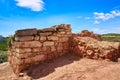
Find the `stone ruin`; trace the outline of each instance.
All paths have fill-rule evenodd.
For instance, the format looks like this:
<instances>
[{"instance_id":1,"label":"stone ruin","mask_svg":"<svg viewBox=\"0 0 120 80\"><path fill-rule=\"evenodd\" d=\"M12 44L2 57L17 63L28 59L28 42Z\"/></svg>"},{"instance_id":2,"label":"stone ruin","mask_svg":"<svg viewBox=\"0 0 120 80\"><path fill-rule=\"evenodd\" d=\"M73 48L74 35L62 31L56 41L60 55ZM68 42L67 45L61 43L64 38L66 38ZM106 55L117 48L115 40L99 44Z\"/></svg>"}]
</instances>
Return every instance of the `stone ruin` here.
<instances>
[{"instance_id":1,"label":"stone ruin","mask_svg":"<svg viewBox=\"0 0 120 80\"><path fill-rule=\"evenodd\" d=\"M20 72L24 70L28 67L33 65L37 63L52 59L59 57L65 54L70 53L77 54L78 56L85 57L93 59L104 59L117 60L117 59L120 55L120 43L116 42L111 42L99 41L101 40L100 36L86 30L82 31L82 32L77 34L73 34L71 28L69 24L62 24L60 25L52 26L51 28L37 29L31 29L17 30L15 33L14 39L11 43L11 45L8 51L8 60L12 67L15 74L19 74Z\"/></svg>"}]
</instances>

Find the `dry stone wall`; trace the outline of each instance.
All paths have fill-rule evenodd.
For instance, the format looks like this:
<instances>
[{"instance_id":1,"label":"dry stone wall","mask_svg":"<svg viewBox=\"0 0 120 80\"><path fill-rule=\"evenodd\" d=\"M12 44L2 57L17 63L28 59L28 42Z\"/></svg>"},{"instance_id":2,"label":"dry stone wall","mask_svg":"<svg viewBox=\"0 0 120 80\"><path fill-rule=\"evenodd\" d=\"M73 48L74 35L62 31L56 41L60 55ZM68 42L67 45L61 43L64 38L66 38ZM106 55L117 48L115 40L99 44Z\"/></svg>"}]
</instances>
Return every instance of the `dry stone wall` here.
<instances>
[{"instance_id":1,"label":"dry stone wall","mask_svg":"<svg viewBox=\"0 0 120 80\"><path fill-rule=\"evenodd\" d=\"M117 61L118 57L120 57L120 43L118 42L114 42L100 41L96 39L89 37L83 37L77 36L73 36L71 39L71 49L70 47L71 52L78 55L82 57L85 57L93 59L108 59L113 61Z\"/></svg>"},{"instance_id":2,"label":"dry stone wall","mask_svg":"<svg viewBox=\"0 0 120 80\"><path fill-rule=\"evenodd\" d=\"M13 70L16 74L20 73L20 72L29 66L37 63L56 58L63 55L67 53L71 53L79 55L77 56L85 57L93 59L109 59L115 61L120 57L120 43L118 42L109 42L101 41L100 35L98 35L88 31L89 30L83 30L81 33L75 34L72 33L71 28L69 24L63 24L59 25L53 26L51 28L37 29L29 29L19 30L15 32L14 40L11 43L11 45L8 52L8 60L12 66Z\"/></svg>"},{"instance_id":3,"label":"dry stone wall","mask_svg":"<svg viewBox=\"0 0 120 80\"><path fill-rule=\"evenodd\" d=\"M28 67L29 66L38 62L40 62L51 59L55 58L59 56L61 56L69 52L69 47L70 49L69 42L70 39L69 39L72 35L71 28L69 24L60 24L62 25L57 25L50 28L38 29L30 29L20 30L16 31L15 35L15 39L14 40L11 44L11 46L8 52L8 60L12 66L13 69L16 74L17 74L21 71Z\"/></svg>"}]
</instances>

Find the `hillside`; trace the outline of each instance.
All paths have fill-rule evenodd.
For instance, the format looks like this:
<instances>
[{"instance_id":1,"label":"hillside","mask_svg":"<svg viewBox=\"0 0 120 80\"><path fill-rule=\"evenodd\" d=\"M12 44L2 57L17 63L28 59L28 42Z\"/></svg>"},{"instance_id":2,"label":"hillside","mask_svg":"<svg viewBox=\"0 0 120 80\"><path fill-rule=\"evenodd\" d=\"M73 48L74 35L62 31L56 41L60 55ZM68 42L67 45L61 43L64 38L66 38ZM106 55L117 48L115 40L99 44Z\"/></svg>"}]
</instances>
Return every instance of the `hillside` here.
<instances>
[{"instance_id":1,"label":"hillside","mask_svg":"<svg viewBox=\"0 0 120 80\"><path fill-rule=\"evenodd\" d=\"M101 35L103 41L118 42L120 42L120 34L114 33L107 33L109 34L105 34Z\"/></svg>"},{"instance_id":2,"label":"hillside","mask_svg":"<svg viewBox=\"0 0 120 80\"><path fill-rule=\"evenodd\" d=\"M120 36L120 34L116 33L109 33L105 34L102 34L102 36Z\"/></svg>"},{"instance_id":3,"label":"hillside","mask_svg":"<svg viewBox=\"0 0 120 80\"><path fill-rule=\"evenodd\" d=\"M0 34L0 38L3 38L2 34L1 36Z\"/></svg>"}]
</instances>

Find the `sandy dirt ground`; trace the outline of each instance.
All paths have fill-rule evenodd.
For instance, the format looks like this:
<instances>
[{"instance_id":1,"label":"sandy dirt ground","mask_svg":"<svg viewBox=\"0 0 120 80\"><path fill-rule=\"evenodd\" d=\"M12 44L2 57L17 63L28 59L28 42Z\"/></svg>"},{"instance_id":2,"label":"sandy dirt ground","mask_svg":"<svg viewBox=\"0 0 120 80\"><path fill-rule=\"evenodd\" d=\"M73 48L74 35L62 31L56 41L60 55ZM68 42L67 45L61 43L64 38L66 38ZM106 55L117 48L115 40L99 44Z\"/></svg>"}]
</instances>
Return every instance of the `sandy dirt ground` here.
<instances>
[{"instance_id":1,"label":"sandy dirt ground","mask_svg":"<svg viewBox=\"0 0 120 80\"><path fill-rule=\"evenodd\" d=\"M33 66L29 67L26 71L26 76L22 77L16 77L11 68L9 63L7 62L0 64L0 80L120 80L120 62L113 62L106 60L94 60L83 58L81 60L81 58L74 55L70 55L68 54L66 55L61 57L53 60L47 61L38 65Z\"/></svg>"}]
</instances>

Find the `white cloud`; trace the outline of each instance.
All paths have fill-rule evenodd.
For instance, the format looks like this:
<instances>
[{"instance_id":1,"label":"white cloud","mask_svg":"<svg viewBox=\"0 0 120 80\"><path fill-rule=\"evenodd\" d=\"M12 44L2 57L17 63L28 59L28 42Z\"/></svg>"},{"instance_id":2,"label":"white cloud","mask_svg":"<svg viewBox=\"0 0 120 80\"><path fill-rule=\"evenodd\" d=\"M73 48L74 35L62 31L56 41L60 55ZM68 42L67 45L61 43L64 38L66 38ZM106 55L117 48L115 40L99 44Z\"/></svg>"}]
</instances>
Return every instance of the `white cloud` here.
<instances>
[{"instance_id":1,"label":"white cloud","mask_svg":"<svg viewBox=\"0 0 120 80\"><path fill-rule=\"evenodd\" d=\"M95 19L94 24L99 24L100 22L96 20Z\"/></svg>"},{"instance_id":2,"label":"white cloud","mask_svg":"<svg viewBox=\"0 0 120 80\"><path fill-rule=\"evenodd\" d=\"M106 30L101 29L97 28L92 29L90 30L94 32L94 33L101 34L108 33L108 31Z\"/></svg>"},{"instance_id":3,"label":"white cloud","mask_svg":"<svg viewBox=\"0 0 120 80\"><path fill-rule=\"evenodd\" d=\"M42 11L44 8L44 4L43 0L14 0L18 3L16 5L20 7L23 7L31 9L33 11Z\"/></svg>"},{"instance_id":4,"label":"white cloud","mask_svg":"<svg viewBox=\"0 0 120 80\"><path fill-rule=\"evenodd\" d=\"M115 27L117 28L111 28L107 29L109 28L106 29L94 28L89 31L93 31L95 33L100 34L113 33L120 33L120 27Z\"/></svg>"},{"instance_id":5,"label":"white cloud","mask_svg":"<svg viewBox=\"0 0 120 80\"><path fill-rule=\"evenodd\" d=\"M89 17L84 18L88 20L91 18Z\"/></svg>"},{"instance_id":6,"label":"white cloud","mask_svg":"<svg viewBox=\"0 0 120 80\"><path fill-rule=\"evenodd\" d=\"M110 19L113 18L120 16L120 11L118 10L112 10L114 11L110 11L110 13L106 13L100 12L101 13L97 12L94 12L95 18L95 19L99 20L97 19L105 21Z\"/></svg>"}]
</instances>

